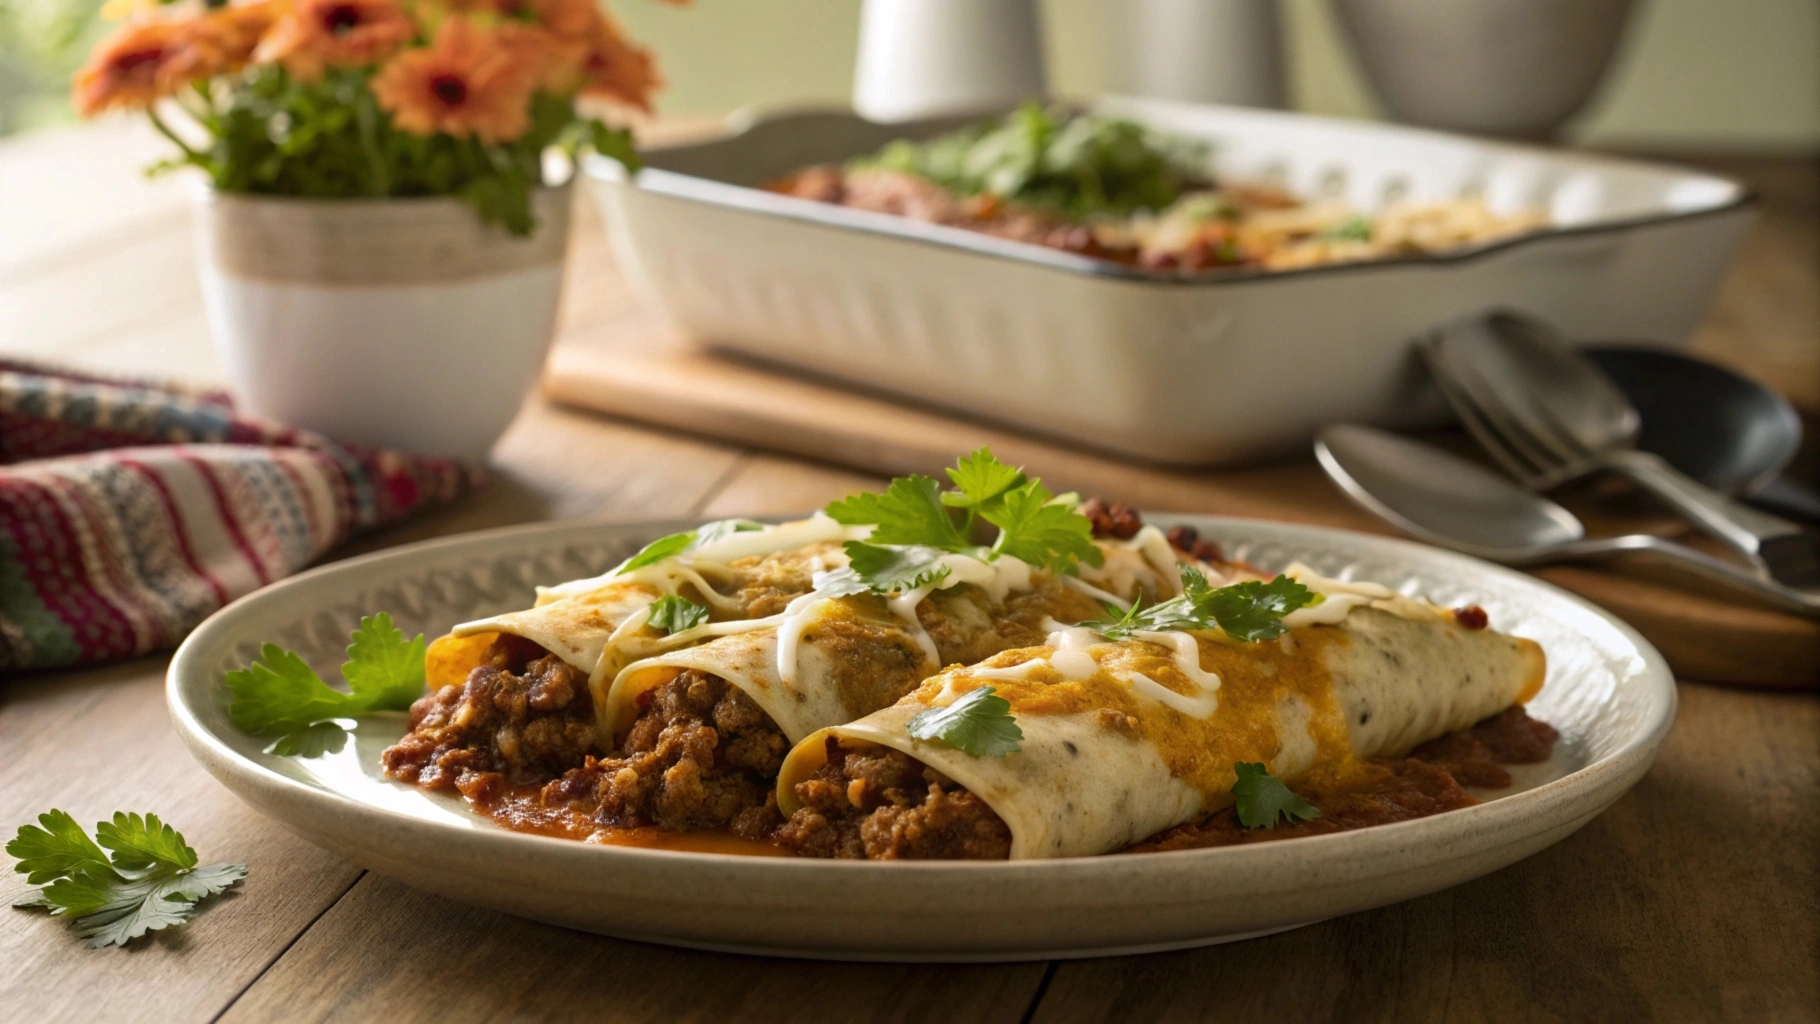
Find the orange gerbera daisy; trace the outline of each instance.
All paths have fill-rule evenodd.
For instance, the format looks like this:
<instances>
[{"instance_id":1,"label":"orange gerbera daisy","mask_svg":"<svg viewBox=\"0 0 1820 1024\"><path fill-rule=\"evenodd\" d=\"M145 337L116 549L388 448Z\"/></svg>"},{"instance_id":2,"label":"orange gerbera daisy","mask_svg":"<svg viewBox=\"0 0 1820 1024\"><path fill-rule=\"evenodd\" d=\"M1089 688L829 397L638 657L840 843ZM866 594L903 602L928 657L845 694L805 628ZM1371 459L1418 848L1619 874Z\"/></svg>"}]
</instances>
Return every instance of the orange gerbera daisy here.
<instances>
[{"instance_id":1,"label":"orange gerbera daisy","mask_svg":"<svg viewBox=\"0 0 1820 1024\"><path fill-rule=\"evenodd\" d=\"M457 136L473 135L490 144L519 138L528 128L530 98L536 84L536 71L519 53L465 17L457 16L446 19L429 47L410 49L395 55L370 82L379 105L391 113L396 126L422 136L441 132Z\"/></svg>"},{"instance_id":2,"label":"orange gerbera daisy","mask_svg":"<svg viewBox=\"0 0 1820 1024\"><path fill-rule=\"evenodd\" d=\"M582 95L608 99L650 113L651 95L663 83L651 52L630 42L616 22L603 13L596 20L589 48L582 65L585 82Z\"/></svg>"},{"instance_id":3,"label":"orange gerbera daisy","mask_svg":"<svg viewBox=\"0 0 1820 1024\"><path fill-rule=\"evenodd\" d=\"M292 0L258 47L257 59L281 62L292 75L307 82L319 78L326 66L364 66L381 61L413 39L418 31L415 23L399 0Z\"/></svg>"},{"instance_id":4,"label":"orange gerbera daisy","mask_svg":"<svg viewBox=\"0 0 1820 1024\"><path fill-rule=\"evenodd\" d=\"M73 77L72 101L79 115L91 116L112 108L142 109L193 80L212 74L218 60L211 48L180 22L153 21L124 27L95 48L86 64Z\"/></svg>"},{"instance_id":5,"label":"orange gerbera daisy","mask_svg":"<svg viewBox=\"0 0 1820 1024\"><path fill-rule=\"evenodd\" d=\"M216 73L235 72L250 62L263 36L275 23L280 13L278 0L254 0L254 2L222 8L182 23L188 34L211 50L219 66Z\"/></svg>"}]
</instances>

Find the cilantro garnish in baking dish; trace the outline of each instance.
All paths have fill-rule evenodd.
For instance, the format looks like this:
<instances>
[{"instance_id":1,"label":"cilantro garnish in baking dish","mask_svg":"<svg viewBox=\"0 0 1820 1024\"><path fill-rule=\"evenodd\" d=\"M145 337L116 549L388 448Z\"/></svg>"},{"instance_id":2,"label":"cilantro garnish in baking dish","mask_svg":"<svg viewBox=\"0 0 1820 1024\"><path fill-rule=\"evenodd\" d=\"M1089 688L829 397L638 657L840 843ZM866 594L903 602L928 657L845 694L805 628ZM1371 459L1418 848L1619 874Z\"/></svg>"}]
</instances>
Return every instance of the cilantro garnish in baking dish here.
<instances>
[{"instance_id":1,"label":"cilantro garnish in baking dish","mask_svg":"<svg viewBox=\"0 0 1820 1024\"><path fill-rule=\"evenodd\" d=\"M1127 610L1106 606L1113 618L1082 623L1083 627L1094 631L1110 640L1121 640L1141 632L1220 629L1237 640L1248 641L1270 640L1286 631L1281 617L1299 608L1316 603L1317 597L1300 583L1281 574L1268 582L1253 580L1215 588L1198 569L1183 564L1179 571L1184 593L1178 597L1146 606L1136 602Z\"/></svg>"},{"instance_id":2,"label":"cilantro garnish in baking dish","mask_svg":"<svg viewBox=\"0 0 1820 1024\"><path fill-rule=\"evenodd\" d=\"M1238 777L1231 790L1235 798L1237 815L1241 824L1248 828L1274 828L1280 819L1292 823L1321 817L1320 811L1294 794L1284 783L1270 774L1264 764L1237 762L1234 766Z\"/></svg>"},{"instance_id":3,"label":"cilantro garnish in baking dish","mask_svg":"<svg viewBox=\"0 0 1820 1024\"><path fill-rule=\"evenodd\" d=\"M54 809L39 816L37 825L22 826L4 850L19 861L14 869L39 888L14 901L14 907L45 910L74 922L78 935L94 948L125 944L147 932L182 925L196 913L200 901L224 891L246 875L245 865L229 864L198 866L199 858L180 833L153 814L116 812L111 821L97 823L93 839L64 811Z\"/></svg>"},{"instance_id":4,"label":"cilantro garnish in baking dish","mask_svg":"<svg viewBox=\"0 0 1820 1024\"><path fill-rule=\"evenodd\" d=\"M907 724L907 732L914 738L941 742L976 757L1002 757L1019 750L1024 735L1010 711L1011 705L989 685L966 692L946 707L931 707L915 715Z\"/></svg>"},{"instance_id":5,"label":"cilantro garnish in baking dish","mask_svg":"<svg viewBox=\"0 0 1820 1024\"><path fill-rule=\"evenodd\" d=\"M945 490L936 479L918 475L894 479L884 492L856 494L828 505L825 513L842 524L873 526L869 540L845 542L852 569L878 593L902 592L942 581L950 572L940 559L955 552L988 562L1007 555L1056 573L1074 573L1081 562L1100 565L1103 555L1093 543L1091 522L1077 510L1074 495L1055 496L1039 481L1000 461L984 446L945 471L954 488ZM976 543L975 535L982 522L996 528L998 534L990 544Z\"/></svg>"},{"instance_id":6,"label":"cilantro garnish in baking dish","mask_svg":"<svg viewBox=\"0 0 1820 1024\"><path fill-rule=\"evenodd\" d=\"M346 692L331 688L295 653L270 643L263 645L260 658L244 669L228 672L225 679L233 698L228 709L234 725L253 736L274 737L271 753L312 757L342 749L347 732L333 720L384 710L406 710L425 689L425 637L421 634L408 641L386 612L363 618L353 634L341 672L349 688Z\"/></svg>"}]
</instances>

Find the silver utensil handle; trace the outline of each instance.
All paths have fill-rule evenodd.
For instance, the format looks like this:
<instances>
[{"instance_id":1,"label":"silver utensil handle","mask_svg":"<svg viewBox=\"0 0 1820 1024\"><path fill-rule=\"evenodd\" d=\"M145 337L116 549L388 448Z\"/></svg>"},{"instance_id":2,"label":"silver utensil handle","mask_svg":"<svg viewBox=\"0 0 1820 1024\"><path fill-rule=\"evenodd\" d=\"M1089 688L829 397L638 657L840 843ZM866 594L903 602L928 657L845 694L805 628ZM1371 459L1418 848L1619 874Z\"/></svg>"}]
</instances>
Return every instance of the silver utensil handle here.
<instances>
[{"instance_id":1,"label":"silver utensil handle","mask_svg":"<svg viewBox=\"0 0 1820 1024\"><path fill-rule=\"evenodd\" d=\"M1679 472L1655 454L1634 450L1608 452L1600 461L1609 468L1622 473L1675 507L1705 530L1752 561L1777 582L1796 588L1820 587L1820 535L1809 534L1797 524L1739 503Z\"/></svg>"},{"instance_id":2,"label":"silver utensil handle","mask_svg":"<svg viewBox=\"0 0 1820 1024\"><path fill-rule=\"evenodd\" d=\"M1602 558L1617 555L1642 555L1673 563L1711 581L1750 593L1780 608L1811 617L1820 617L1820 592L1806 592L1778 583L1736 563L1709 555L1671 540L1650 535L1635 534L1573 542L1549 550L1548 560Z\"/></svg>"}]
</instances>

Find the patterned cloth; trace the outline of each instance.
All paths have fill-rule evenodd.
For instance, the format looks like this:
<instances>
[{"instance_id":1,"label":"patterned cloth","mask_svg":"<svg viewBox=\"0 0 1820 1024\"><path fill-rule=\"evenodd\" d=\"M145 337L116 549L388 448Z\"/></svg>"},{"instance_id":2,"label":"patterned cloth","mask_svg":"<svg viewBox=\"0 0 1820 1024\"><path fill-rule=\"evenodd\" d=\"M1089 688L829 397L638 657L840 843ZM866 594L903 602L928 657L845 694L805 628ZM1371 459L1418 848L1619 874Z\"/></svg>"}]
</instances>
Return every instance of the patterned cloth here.
<instances>
[{"instance_id":1,"label":"patterned cloth","mask_svg":"<svg viewBox=\"0 0 1820 1024\"><path fill-rule=\"evenodd\" d=\"M457 497L483 483L481 471L464 463L340 444L316 434L238 416L226 393L93 376L0 360L0 672L107 661L172 647L207 616L233 599L306 566L352 535Z\"/></svg>"}]
</instances>

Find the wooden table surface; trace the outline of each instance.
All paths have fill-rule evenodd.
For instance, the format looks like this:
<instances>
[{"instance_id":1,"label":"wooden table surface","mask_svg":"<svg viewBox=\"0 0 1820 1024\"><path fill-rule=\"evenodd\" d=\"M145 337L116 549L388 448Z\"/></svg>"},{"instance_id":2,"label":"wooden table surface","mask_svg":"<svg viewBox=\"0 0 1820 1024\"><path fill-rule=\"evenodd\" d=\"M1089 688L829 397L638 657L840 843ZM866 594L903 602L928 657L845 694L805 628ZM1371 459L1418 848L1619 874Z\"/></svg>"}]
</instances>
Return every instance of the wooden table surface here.
<instances>
[{"instance_id":1,"label":"wooden table surface","mask_svg":"<svg viewBox=\"0 0 1820 1024\"><path fill-rule=\"evenodd\" d=\"M0 825L7 832L54 805L89 823L120 809L156 811L185 832L204 857L248 863L247 882L184 928L126 950L88 951L59 923L37 914L0 910L0 1019L13 1021L636 1020L1250 1021L1270 1018L1453 1021L1820 1020L1820 699L1682 684L1679 720L1657 764L1640 786L1575 836L1511 869L1429 897L1241 944L1144 957L982 966L832 964L697 953L590 936L461 905L378 876L326 854L243 806L188 758L168 725L161 692L167 657L0 680ZM220 379L203 325L183 183L139 178L157 143L137 127L109 125L0 143L0 353L206 381ZM494 454L497 484L479 497L352 545L339 555L477 528L551 518L711 517L800 511L877 481L837 470L563 411L533 399ZM1771 380L1811 411L1820 406L1815 165L1735 161L1721 166L1764 187L1769 210L1701 335L1699 349ZM615 335L589 299L609 263L592 211L582 213L563 328L572 344Z\"/></svg>"}]
</instances>

